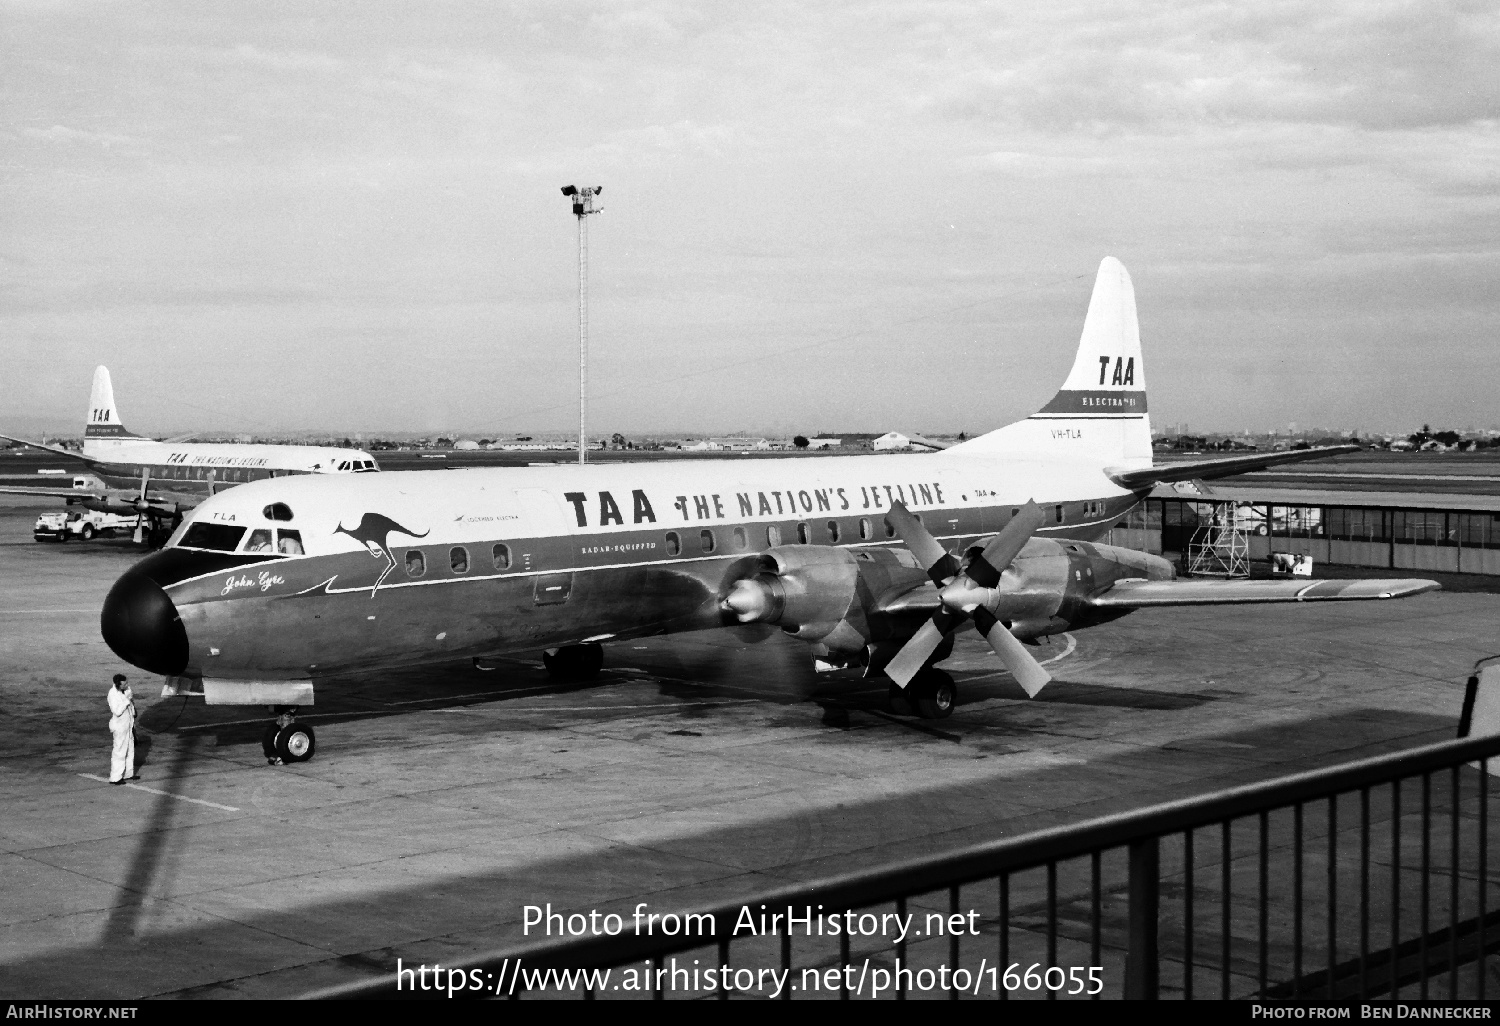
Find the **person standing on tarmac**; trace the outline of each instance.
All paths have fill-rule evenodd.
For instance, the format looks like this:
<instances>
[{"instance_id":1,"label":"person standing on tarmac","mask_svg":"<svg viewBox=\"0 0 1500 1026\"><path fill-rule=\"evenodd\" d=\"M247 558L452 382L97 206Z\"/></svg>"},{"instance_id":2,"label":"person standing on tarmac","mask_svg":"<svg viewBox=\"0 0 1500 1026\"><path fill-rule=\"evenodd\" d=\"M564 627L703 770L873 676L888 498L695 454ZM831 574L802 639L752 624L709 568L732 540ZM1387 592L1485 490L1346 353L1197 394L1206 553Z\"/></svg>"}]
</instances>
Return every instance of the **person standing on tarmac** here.
<instances>
[{"instance_id":1,"label":"person standing on tarmac","mask_svg":"<svg viewBox=\"0 0 1500 1026\"><path fill-rule=\"evenodd\" d=\"M134 767L134 740L135 708L132 694L125 675L116 673L113 678L113 684L108 694L108 702L111 714L109 725L113 738L110 779L111 784L122 785L129 780L139 779Z\"/></svg>"}]
</instances>

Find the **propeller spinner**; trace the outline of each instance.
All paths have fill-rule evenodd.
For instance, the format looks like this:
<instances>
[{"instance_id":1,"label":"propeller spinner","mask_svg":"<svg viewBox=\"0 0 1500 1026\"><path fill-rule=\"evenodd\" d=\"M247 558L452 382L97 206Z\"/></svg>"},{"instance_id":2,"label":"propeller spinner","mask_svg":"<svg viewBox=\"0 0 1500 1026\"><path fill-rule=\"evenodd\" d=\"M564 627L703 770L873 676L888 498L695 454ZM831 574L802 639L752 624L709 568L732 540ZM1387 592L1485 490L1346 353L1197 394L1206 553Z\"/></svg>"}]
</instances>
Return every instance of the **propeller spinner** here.
<instances>
[{"instance_id":1,"label":"propeller spinner","mask_svg":"<svg viewBox=\"0 0 1500 1026\"><path fill-rule=\"evenodd\" d=\"M903 689L910 683L941 643L969 617L995 653L1029 695L1034 697L1052 677L997 618L994 609L1001 597L996 591L1003 573L1045 519L1041 508L1030 501L963 569L902 503L893 503L889 517L902 541L924 566L939 591L941 608L924 624L885 668L885 673Z\"/></svg>"}]
</instances>

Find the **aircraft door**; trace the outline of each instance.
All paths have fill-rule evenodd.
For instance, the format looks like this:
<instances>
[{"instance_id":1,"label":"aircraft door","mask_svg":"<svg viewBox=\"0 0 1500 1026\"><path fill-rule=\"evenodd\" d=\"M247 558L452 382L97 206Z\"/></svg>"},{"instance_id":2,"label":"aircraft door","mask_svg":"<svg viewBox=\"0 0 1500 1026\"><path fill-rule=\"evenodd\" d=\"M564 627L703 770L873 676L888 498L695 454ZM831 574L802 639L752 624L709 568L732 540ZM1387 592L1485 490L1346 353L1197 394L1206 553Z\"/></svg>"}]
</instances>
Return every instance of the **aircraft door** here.
<instances>
[{"instance_id":1,"label":"aircraft door","mask_svg":"<svg viewBox=\"0 0 1500 1026\"><path fill-rule=\"evenodd\" d=\"M568 513L557 495L545 488L515 489L516 504L522 518L519 558L521 569L539 571L534 580L533 600L535 605L559 605L567 602L572 592L575 545L570 535Z\"/></svg>"}]
</instances>

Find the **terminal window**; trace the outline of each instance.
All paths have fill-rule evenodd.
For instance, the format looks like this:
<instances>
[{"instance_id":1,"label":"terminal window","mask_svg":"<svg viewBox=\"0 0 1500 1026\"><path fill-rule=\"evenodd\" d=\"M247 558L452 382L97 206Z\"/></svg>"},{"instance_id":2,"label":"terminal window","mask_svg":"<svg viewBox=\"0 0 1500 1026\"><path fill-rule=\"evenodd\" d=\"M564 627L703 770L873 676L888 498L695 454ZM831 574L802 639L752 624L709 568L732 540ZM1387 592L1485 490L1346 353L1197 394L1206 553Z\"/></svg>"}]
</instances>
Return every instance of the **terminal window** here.
<instances>
[{"instance_id":1,"label":"terminal window","mask_svg":"<svg viewBox=\"0 0 1500 1026\"><path fill-rule=\"evenodd\" d=\"M1455 515L1459 523L1457 532L1459 544L1466 548L1500 548L1500 514L1484 513L1464 513Z\"/></svg>"}]
</instances>

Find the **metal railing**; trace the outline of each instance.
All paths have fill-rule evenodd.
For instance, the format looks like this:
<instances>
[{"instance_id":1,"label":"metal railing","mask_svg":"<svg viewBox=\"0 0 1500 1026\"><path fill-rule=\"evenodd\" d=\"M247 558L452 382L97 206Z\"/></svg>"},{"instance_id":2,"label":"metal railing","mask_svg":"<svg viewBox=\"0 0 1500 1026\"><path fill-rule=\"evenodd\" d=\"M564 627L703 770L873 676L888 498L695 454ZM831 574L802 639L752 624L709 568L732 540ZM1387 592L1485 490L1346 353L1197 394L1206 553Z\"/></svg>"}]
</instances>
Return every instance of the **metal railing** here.
<instances>
[{"instance_id":1,"label":"metal railing","mask_svg":"<svg viewBox=\"0 0 1500 1026\"><path fill-rule=\"evenodd\" d=\"M1484 957L1500 947L1500 911L1488 911L1488 760L1500 754L1500 736L1439 743L869 870L783 888L678 916L675 925L696 924L696 933L642 931L626 909L616 934L549 941L442 968L449 991L457 971L465 996L521 996L533 989L592 997L859 996L1221 998L1485 997ZM412 966L404 972L323 992L316 997L433 997L446 989L419 989ZM761 932L759 915L792 912L792 928ZM895 914L921 930L884 929ZM837 935L823 929L833 917L842 920ZM621 975L579 975L576 970L607 970Z\"/></svg>"}]
</instances>

